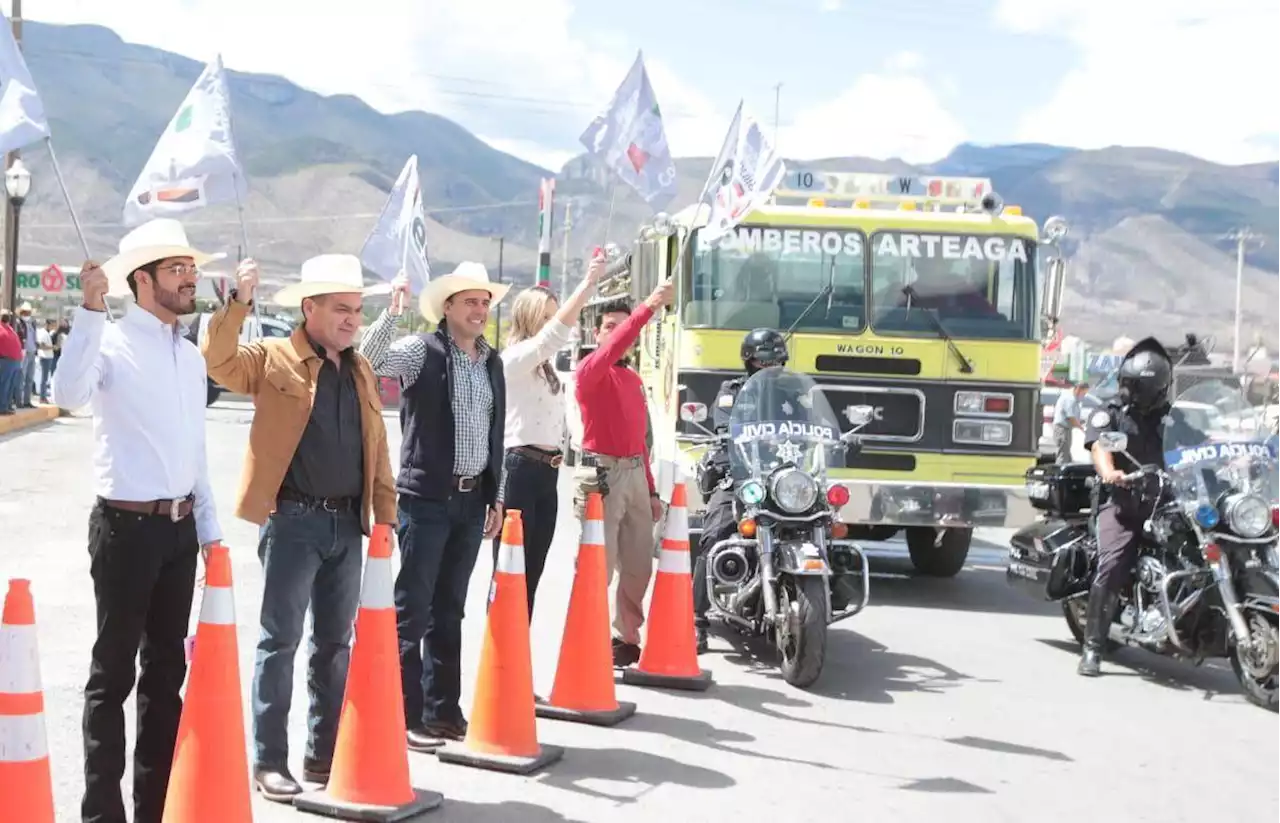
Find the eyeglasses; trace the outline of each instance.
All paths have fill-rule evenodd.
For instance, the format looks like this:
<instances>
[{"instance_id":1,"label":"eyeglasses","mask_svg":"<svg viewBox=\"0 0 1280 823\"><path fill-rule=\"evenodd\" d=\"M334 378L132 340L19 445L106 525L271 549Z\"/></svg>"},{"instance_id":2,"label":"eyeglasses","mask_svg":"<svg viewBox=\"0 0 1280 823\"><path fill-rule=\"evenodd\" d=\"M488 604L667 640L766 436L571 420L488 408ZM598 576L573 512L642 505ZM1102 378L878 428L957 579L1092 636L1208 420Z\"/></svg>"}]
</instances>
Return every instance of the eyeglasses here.
<instances>
[{"instance_id":1,"label":"eyeglasses","mask_svg":"<svg viewBox=\"0 0 1280 823\"><path fill-rule=\"evenodd\" d=\"M198 269L194 264L179 263L166 266L158 267L157 271L163 271L171 273L179 277L196 276L200 273Z\"/></svg>"}]
</instances>

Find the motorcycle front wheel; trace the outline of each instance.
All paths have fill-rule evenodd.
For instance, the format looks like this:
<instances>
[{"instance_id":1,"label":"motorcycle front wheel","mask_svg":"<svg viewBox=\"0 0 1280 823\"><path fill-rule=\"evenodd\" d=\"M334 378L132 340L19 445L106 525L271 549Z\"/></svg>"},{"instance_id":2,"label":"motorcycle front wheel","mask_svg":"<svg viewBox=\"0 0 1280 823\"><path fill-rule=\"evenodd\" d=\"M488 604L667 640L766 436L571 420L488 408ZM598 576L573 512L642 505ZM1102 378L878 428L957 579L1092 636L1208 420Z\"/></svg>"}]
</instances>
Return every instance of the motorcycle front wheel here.
<instances>
[{"instance_id":1,"label":"motorcycle front wheel","mask_svg":"<svg viewBox=\"0 0 1280 823\"><path fill-rule=\"evenodd\" d=\"M1273 712L1277 712L1278 688L1278 668L1277 661L1280 656L1280 644L1277 633L1277 621L1257 612L1246 612L1252 643L1250 649L1246 651L1237 644L1232 644L1230 659L1233 670L1247 699L1255 705Z\"/></svg>"},{"instance_id":2,"label":"motorcycle front wheel","mask_svg":"<svg viewBox=\"0 0 1280 823\"><path fill-rule=\"evenodd\" d=\"M822 577L784 577L780 587L778 605L784 619L776 631L776 642L781 658L780 669L785 681L794 687L805 688L813 684L819 677L824 664L827 635L826 611L825 607L826 583Z\"/></svg>"}]
</instances>

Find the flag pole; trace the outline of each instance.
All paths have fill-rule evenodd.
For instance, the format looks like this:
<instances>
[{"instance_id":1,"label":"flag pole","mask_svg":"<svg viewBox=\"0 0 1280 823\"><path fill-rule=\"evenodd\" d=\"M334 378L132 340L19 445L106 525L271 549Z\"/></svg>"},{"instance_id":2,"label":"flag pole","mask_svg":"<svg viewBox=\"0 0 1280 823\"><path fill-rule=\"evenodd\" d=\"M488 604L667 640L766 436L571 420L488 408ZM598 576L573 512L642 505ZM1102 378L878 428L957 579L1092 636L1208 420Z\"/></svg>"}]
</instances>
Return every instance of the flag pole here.
<instances>
[{"instance_id":1,"label":"flag pole","mask_svg":"<svg viewBox=\"0 0 1280 823\"><path fill-rule=\"evenodd\" d=\"M67 204L72 222L86 262L92 258L84 233L68 191L51 139L46 137L45 142L48 149L56 180ZM114 323L116 319L104 296L103 302L106 310L108 321Z\"/></svg>"}]
</instances>

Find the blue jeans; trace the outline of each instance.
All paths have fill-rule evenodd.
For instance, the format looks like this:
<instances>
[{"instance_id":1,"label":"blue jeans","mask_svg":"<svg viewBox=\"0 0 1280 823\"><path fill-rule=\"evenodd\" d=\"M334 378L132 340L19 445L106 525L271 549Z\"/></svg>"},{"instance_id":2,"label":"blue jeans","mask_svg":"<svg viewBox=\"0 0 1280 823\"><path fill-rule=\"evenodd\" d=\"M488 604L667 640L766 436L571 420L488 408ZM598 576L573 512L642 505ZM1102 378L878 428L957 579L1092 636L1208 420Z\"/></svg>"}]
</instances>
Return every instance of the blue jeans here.
<instances>
[{"instance_id":1,"label":"blue jeans","mask_svg":"<svg viewBox=\"0 0 1280 823\"><path fill-rule=\"evenodd\" d=\"M22 366L22 378L19 390L19 404L25 407L32 406L32 390L34 385L37 355L33 352L25 354Z\"/></svg>"},{"instance_id":2,"label":"blue jeans","mask_svg":"<svg viewBox=\"0 0 1280 823\"><path fill-rule=\"evenodd\" d=\"M39 360L40 368L40 373L39 396L42 401L47 402L49 398L49 391L55 364L54 358L44 358Z\"/></svg>"},{"instance_id":3,"label":"blue jeans","mask_svg":"<svg viewBox=\"0 0 1280 823\"><path fill-rule=\"evenodd\" d=\"M16 402L17 390L17 384L21 374L22 366L21 361L7 358L0 358L0 412L8 412L13 410Z\"/></svg>"},{"instance_id":4,"label":"blue jeans","mask_svg":"<svg viewBox=\"0 0 1280 823\"><path fill-rule=\"evenodd\" d=\"M479 492L456 492L446 501L432 501L401 494L398 506L398 538L402 564L394 585L406 722L411 729L427 723L461 723L461 632L468 587L479 552L487 506Z\"/></svg>"},{"instance_id":5,"label":"blue jeans","mask_svg":"<svg viewBox=\"0 0 1280 823\"><path fill-rule=\"evenodd\" d=\"M363 537L357 511L335 512L283 500L260 531L259 554L265 577L252 695L256 767L285 768L288 755L287 723L292 694L294 657L301 640L305 615L310 602L312 622L308 676L310 703L306 757L321 763L331 762L346 679L354 621L360 600Z\"/></svg>"}]
</instances>

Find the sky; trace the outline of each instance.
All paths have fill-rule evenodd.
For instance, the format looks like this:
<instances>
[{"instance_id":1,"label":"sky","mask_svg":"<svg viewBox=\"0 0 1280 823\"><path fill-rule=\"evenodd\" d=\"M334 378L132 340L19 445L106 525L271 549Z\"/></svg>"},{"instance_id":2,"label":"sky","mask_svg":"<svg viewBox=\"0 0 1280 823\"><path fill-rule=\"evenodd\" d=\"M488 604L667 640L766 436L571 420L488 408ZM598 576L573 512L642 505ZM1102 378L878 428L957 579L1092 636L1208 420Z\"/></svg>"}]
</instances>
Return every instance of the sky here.
<instances>
[{"instance_id":1,"label":"sky","mask_svg":"<svg viewBox=\"0 0 1280 823\"><path fill-rule=\"evenodd\" d=\"M922 163L940 159L959 143L1043 142L1082 148L1128 145L1172 149L1226 164L1280 159L1280 120L1273 78L1280 75L1280 52L1273 42L1280 23L1278 0L696 0L368 0L326 3L310 0L26 0L26 17L44 22L105 24L128 41L152 45L204 61L219 51L229 69L281 75L320 94L353 93L381 111L425 110L449 117L496 147L553 170L584 150L577 138L604 107L640 50L660 105L669 142L676 156L714 156L740 99L774 137L783 156L802 160L855 155Z\"/></svg>"}]
</instances>

